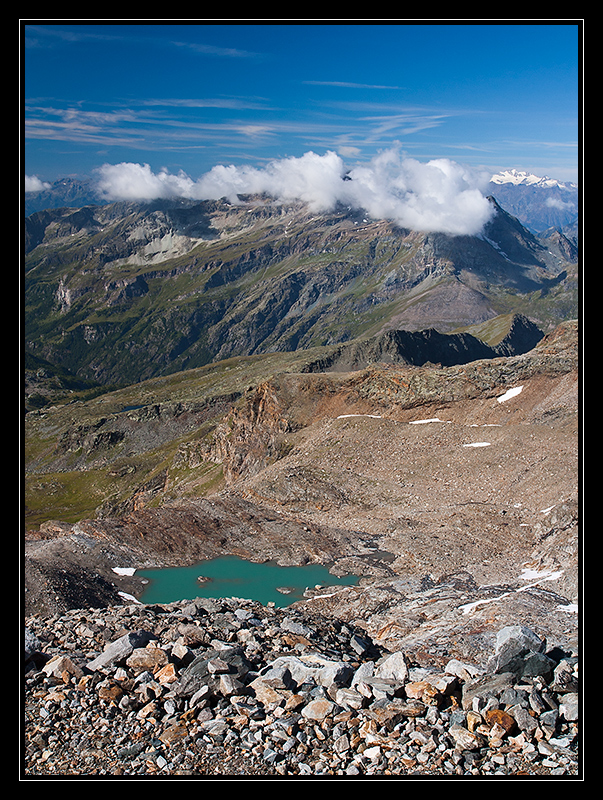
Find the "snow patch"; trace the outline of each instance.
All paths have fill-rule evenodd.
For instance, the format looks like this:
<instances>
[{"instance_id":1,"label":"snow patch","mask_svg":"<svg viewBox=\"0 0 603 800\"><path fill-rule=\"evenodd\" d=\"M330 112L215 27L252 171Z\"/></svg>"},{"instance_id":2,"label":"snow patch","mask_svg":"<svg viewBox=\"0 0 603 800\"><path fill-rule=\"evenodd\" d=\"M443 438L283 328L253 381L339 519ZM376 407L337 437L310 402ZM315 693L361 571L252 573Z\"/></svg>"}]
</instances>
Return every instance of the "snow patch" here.
<instances>
[{"instance_id":1,"label":"snow patch","mask_svg":"<svg viewBox=\"0 0 603 800\"><path fill-rule=\"evenodd\" d=\"M558 605L555 610L562 611L569 613L578 613L578 605L576 604L570 604L566 605Z\"/></svg>"},{"instance_id":2,"label":"snow patch","mask_svg":"<svg viewBox=\"0 0 603 800\"><path fill-rule=\"evenodd\" d=\"M498 243L491 239L486 236L482 233L477 237L484 241L500 253L501 256L506 260L510 262L511 260L508 255L504 252Z\"/></svg>"},{"instance_id":3,"label":"snow patch","mask_svg":"<svg viewBox=\"0 0 603 800\"><path fill-rule=\"evenodd\" d=\"M504 402L521 393L523 386L512 388L510 389L502 395L497 398L498 402L500 403Z\"/></svg>"},{"instance_id":4,"label":"snow patch","mask_svg":"<svg viewBox=\"0 0 603 800\"><path fill-rule=\"evenodd\" d=\"M139 600L133 596L127 593L122 592L118 592L119 596L123 598L123 599L134 603L141 604Z\"/></svg>"},{"instance_id":5,"label":"snow patch","mask_svg":"<svg viewBox=\"0 0 603 800\"><path fill-rule=\"evenodd\" d=\"M492 444L489 442L476 442L474 443L464 444L463 447L475 447L473 448L490 446Z\"/></svg>"},{"instance_id":6,"label":"snow patch","mask_svg":"<svg viewBox=\"0 0 603 800\"><path fill-rule=\"evenodd\" d=\"M538 572L532 569L523 569L519 577L523 580L531 580L535 579L544 580L555 580L563 574L562 571L554 571L548 570L544 572Z\"/></svg>"},{"instance_id":7,"label":"snow patch","mask_svg":"<svg viewBox=\"0 0 603 800\"><path fill-rule=\"evenodd\" d=\"M135 568L125 567L115 567L111 570L115 573L124 576L133 576L137 570Z\"/></svg>"}]
</instances>

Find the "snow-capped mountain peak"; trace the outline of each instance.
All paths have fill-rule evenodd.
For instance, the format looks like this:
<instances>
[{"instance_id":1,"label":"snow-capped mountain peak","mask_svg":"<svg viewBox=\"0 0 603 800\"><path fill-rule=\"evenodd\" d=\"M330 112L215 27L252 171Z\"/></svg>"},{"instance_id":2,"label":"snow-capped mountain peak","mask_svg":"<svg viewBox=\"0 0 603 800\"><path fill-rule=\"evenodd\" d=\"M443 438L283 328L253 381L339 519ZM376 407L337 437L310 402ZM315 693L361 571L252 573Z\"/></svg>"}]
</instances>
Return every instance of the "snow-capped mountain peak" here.
<instances>
[{"instance_id":1,"label":"snow-capped mountain peak","mask_svg":"<svg viewBox=\"0 0 603 800\"><path fill-rule=\"evenodd\" d=\"M490 182L498 184L508 184L528 186L537 186L545 188L550 188L557 187L563 189L571 189L575 188L575 184L569 183L563 183L547 176L540 177L529 173L511 168L502 171L492 176Z\"/></svg>"}]
</instances>

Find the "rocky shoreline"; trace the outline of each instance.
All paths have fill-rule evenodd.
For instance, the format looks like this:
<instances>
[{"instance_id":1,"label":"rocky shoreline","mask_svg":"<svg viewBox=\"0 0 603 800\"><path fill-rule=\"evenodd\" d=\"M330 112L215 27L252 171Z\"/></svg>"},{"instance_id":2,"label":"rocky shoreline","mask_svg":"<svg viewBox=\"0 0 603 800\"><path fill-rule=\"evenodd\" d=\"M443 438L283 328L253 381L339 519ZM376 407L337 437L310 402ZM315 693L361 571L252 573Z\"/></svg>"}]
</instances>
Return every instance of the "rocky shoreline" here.
<instances>
[{"instance_id":1,"label":"rocky shoreline","mask_svg":"<svg viewBox=\"0 0 603 800\"><path fill-rule=\"evenodd\" d=\"M387 651L354 625L292 606L282 609L240 599L198 599L163 605L129 604L25 618L24 733L24 779L67 777L93 778L286 779L375 779L508 778L573 779L580 778L578 653L547 645L546 640L523 625L509 625L500 630L484 667L451 659L442 669L423 665L402 651Z\"/></svg>"}]
</instances>

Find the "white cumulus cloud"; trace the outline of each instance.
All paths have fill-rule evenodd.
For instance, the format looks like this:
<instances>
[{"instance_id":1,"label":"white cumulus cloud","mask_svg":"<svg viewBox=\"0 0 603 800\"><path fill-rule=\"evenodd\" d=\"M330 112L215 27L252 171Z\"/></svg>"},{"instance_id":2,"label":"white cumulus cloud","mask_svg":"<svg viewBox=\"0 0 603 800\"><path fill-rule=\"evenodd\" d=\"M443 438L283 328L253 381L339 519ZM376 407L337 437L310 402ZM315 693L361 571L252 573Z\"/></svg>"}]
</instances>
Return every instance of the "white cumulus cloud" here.
<instances>
[{"instance_id":1,"label":"white cumulus cloud","mask_svg":"<svg viewBox=\"0 0 603 800\"><path fill-rule=\"evenodd\" d=\"M142 200L146 201L159 198L182 197L193 197L192 190L195 183L182 172L177 175L170 174L166 170L162 170L158 173L153 173L148 164L140 164L123 162L115 165L105 164L99 171L98 189L105 198L111 200Z\"/></svg>"},{"instance_id":2,"label":"white cumulus cloud","mask_svg":"<svg viewBox=\"0 0 603 800\"><path fill-rule=\"evenodd\" d=\"M218 165L195 181L183 173L175 175L163 170L153 174L148 164L123 163L113 165L107 164L99 169L99 189L106 199L149 200L157 198L182 197L199 200L226 198L234 203L241 194L264 193L285 201L304 201L313 212L332 211L338 203L361 210L374 219L387 219L412 230L477 235L493 214L493 208L481 191L488 183L489 174L474 171L448 159L437 159L424 163L403 156L395 149L380 154L367 164L349 169L337 153L328 150L323 156L310 151L298 158L293 157L272 161L261 169L247 166Z\"/></svg>"},{"instance_id":3,"label":"white cumulus cloud","mask_svg":"<svg viewBox=\"0 0 603 800\"><path fill-rule=\"evenodd\" d=\"M24 186L25 192L38 192L51 187L51 184L44 182L36 176L30 176L26 175L24 181Z\"/></svg>"}]
</instances>

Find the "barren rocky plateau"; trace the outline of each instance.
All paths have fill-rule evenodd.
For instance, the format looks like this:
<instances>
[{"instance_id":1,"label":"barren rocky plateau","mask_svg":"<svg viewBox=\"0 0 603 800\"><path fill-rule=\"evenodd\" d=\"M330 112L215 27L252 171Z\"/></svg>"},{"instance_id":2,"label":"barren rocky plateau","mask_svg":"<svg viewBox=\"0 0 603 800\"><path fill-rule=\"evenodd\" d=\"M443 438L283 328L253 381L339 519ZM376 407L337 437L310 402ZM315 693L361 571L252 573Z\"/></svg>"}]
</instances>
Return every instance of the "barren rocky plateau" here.
<instances>
[{"instance_id":1,"label":"barren rocky plateau","mask_svg":"<svg viewBox=\"0 0 603 800\"><path fill-rule=\"evenodd\" d=\"M225 481L213 495L171 497L141 493L122 513L70 522L50 521L27 533L24 550L24 613L54 615L70 610L120 605L141 597L145 585L137 575L119 575L115 569L186 565L225 554L286 565L327 563L334 575L360 575L356 586L312 587L296 609L356 626L389 652L401 651L426 666L440 667L453 658L480 665L492 651L497 631L507 625L526 625L551 646L576 654L578 646L579 546L579 325L565 322L524 355L481 360L450 367L376 363L352 372L275 374L232 403L213 432L188 457L221 464Z\"/></svg>"}]
</instances>

